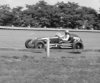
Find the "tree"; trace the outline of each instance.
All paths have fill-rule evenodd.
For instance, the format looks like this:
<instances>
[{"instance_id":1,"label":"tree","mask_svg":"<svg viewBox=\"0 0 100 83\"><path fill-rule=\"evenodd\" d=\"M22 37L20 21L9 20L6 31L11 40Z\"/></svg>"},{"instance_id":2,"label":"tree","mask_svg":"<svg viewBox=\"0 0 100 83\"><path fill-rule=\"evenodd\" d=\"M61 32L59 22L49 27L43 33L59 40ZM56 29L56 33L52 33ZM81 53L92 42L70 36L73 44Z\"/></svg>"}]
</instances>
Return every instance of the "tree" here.
<instances>
[{"instance_id":1,"label":"tree","mask_svg":"<svg viewBox=\"0 0 100 83\"><path fill-rule=\"evenodd\" d=\"M43 0L42 0L37 3L32 5L28 5L27 3L26 7L27 8L23 10L23 7L19 6L21 7L16 7L12 9L8 6L10 5L0 5L0 25L5 26L10 26L12 25L17 26L28 27L26 26L35 27L46 27L50 28L48 27L57 28L61 27L63 28L67 28L76 29L74 28L82 29L83 26L86 29L100 29L99 26L100 28L100 16L98 16L98 13L93 9L88 7L80 6L76 3L72 2L65 3L63 2L59 2L54 5L50 5L46 2Z\"/></svg>"},{"instance_id":2,"label":"tree","mask_svg":"<svg viewBox=\"0 0 100 83\"><path fill-rule=\"evenodd\" d=\"M22 11L23 7L19 7L21 6L14 8L12 9L13 19L12 25L17 26L21 26L23 23L23 18Z\"/></svg>"},{"instance_id":3,"label":"tree","mask_svg":"<svg viewBox=\"0 0 100 83\"><path fill-rule=\"evenodd\" d=\"M5 26L11 25L12 24L12 20L13 16L11 12L11 8L7 5L0 5L0 25Z\"/></svg>"}]
</instances>

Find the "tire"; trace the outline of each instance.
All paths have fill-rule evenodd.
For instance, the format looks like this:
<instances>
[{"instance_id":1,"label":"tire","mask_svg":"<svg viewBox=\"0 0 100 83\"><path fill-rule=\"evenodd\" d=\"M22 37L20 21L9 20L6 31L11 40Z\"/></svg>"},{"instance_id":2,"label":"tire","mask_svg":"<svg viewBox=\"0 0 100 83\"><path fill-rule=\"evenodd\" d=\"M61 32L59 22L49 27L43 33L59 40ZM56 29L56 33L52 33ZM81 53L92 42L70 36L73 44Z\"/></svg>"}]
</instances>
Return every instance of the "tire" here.
<instances>
[{"instance_id":1,"label":"tire","mask_svg":"<svg viewBox=\"0 0 100 83\"><path fill-rule=\"evenodd\" d=\"M45 48L45 44L41 41L37 41L39 42L36 42L35 47L36 48L40 49L44 49Z\"/></svg>"},{"instance_id":2,"label":"tire","mask_svg":"<svg viewBox=\"0 0 100 83\"><path fill-rule=\"evenodd\" d=\"M82 43L76 43L73 45L73 49L83 49L84 48Z\"/></svg>"},{"instance_id":3,"label":"tire","mask_svg":"<svg viewBox=\"0 0 100 83\"><path fill-rule=\"evenodd\" d=\"M28 39L27 41L26 39L25 46L27 48L33 48L32 41L32 39Z\"/></svg>"}]
</instances>

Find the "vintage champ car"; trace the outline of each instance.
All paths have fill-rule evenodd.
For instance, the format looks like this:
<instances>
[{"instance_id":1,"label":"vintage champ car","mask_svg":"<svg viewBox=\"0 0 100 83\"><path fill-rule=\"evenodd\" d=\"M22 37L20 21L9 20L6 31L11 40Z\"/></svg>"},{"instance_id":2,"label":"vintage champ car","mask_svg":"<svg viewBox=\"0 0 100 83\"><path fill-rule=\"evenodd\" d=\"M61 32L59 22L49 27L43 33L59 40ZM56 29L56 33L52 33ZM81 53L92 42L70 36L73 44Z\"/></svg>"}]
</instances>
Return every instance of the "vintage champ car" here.
<instances>
[{"instance_id":1,"label":"vintage champ car","mask_svg":"<svg viewBox=\"0 0 100 83\"><path fill-rule=\"evenodd\" d=\"M60 49L61 48L66 48L79 49L83 49L84 47L82 39L78 36L74 34L70 34L70 36L69 40L65 42L65 40L64 42L61 38L57 37L59 36L49 37L50 41L50 48L51 48L55 47ZM26 48L34 48L41 49L46 47L47 42L45 38L38 38L34 39L30 39L26 40L25 45Z\"/></svg>"}]
</instances>

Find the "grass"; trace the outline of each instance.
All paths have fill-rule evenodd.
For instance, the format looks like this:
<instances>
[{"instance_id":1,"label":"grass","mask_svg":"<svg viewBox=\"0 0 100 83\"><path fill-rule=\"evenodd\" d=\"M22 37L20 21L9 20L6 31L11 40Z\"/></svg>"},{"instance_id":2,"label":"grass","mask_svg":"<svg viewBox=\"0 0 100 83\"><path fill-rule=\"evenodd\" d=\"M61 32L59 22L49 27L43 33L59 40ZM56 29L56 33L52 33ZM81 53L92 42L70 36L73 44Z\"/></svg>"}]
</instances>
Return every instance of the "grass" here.
<instances>
[{"instance_id":1,"label":"grass","mask_svg":"<svg viewBox=\"0 0 100 83\"><path fill-rule=\"evenodd\" d=\"M84 52L80 54L73 54L67 51L60 51L61 55L57 52L56 54L59 54L54 56L54 52L52 52L50 57L45 57L43 52L42 55L39 55L39 53L34 53L30 51L29 52L24 51L3 50L5 51L1 50L3 51L0 51L0 83L99 83L100 81L100 56L99 58L100 52L95 52L95 54L94 56L94 52ZM6 54L7 52L7 56ZM14 53L16 54L13 54ZM90 57L92 58L89 58Z\"/></svg>"}]
</instances>

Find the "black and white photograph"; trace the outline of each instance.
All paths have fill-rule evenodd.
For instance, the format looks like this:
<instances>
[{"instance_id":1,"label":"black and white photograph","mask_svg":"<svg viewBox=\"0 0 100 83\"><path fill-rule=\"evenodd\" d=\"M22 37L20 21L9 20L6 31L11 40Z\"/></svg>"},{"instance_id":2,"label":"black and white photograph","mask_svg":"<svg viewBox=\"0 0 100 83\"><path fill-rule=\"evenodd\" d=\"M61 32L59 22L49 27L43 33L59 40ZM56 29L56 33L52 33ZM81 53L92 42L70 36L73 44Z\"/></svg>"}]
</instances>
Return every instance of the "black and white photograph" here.
<instances>
[{"instance_id":1,"label":"black and white photograph","mask_svg":"<svg viewBox=\"0 0 100 83\"><path fill-rule=\"evenodd\" d=\"M0 83L100 83L100 0L0 0Z\"/></svg>"}]
</instances>

